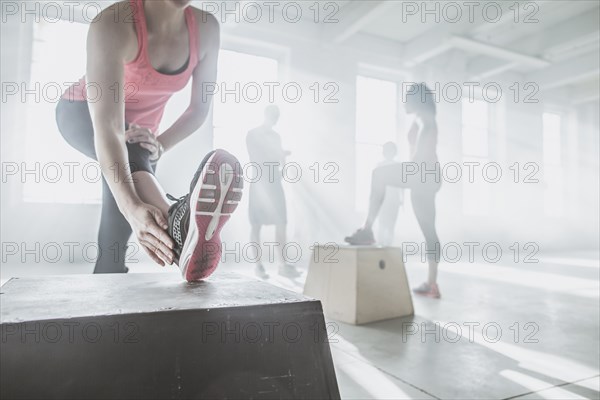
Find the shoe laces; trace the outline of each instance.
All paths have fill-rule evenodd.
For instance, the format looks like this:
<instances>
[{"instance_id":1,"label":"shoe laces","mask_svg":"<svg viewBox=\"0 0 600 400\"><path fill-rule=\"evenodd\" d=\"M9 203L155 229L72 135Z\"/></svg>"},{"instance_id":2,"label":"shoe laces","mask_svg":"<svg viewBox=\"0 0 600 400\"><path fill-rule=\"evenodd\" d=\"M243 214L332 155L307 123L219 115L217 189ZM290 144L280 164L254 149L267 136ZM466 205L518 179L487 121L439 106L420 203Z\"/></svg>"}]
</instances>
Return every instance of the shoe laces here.
<instances>
[{"instance_id":1,"label":"shoe laces","mask_svg":"<svg viewBox=\"0 0 600 400\"><path fill-rule=\"evenodd\" d=\"M168 199L176 202L180 202L184 200L187 196L187 194L182 196L178 198L167 193L167 195L166 195Z\"/></svg>"}]
</instances>

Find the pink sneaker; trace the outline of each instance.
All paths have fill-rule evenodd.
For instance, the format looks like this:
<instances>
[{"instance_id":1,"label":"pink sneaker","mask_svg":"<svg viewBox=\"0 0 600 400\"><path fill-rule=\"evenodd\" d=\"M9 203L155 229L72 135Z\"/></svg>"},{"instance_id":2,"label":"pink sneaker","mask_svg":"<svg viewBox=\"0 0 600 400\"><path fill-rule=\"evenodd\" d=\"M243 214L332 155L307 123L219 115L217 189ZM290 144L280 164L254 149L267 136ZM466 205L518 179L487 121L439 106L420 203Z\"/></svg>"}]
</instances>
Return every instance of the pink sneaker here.
<instances>
[{"instance_id":1,"label":"pink sneaker","mask_svg":"<svg viewBox=\"0 0 600 400\"><path fill-rule=\"evenodd\" d=\"M190 192L172 205L169 211L169 233L176 243L175 251L178 256L177 263L181 271L183 278L190 282L204 279L214 272L220 261L222 248L220 237L220 231L238 205L242 195L243 181L240 163L234 156L224 150L218 149L208 154L199 166L190 186Z\"/></svg>"},{"instance_id":2,"label":"pink sneaker","mask_svg":"<svg viewBox=\"0 0 600 400\"><path fill-rule=\"evenodd\" d=\"M440 298L441 296L438 285L437 284L433 284L423 283L418 287L413 289L413 293L424 296L434 298Z\"/></svg>"}]
</instances>

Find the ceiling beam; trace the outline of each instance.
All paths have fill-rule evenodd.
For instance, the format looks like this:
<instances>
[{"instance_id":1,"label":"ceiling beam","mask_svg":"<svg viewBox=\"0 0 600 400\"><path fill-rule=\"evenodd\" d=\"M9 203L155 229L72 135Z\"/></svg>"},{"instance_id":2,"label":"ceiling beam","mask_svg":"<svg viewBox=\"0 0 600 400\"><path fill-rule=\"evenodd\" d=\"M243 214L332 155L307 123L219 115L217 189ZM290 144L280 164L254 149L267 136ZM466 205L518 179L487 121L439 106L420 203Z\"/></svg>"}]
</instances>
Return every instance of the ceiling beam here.
<instances>
[{"instance_id":1,"label":"ceiling beam","mask_svg":"<svg viewBox=\"0 0 600 400\"><path fill-rule=\"evenodd\" d=\"M544 58L555 60L561 60L574 57L585 53L597 50L600 44L600 30L597 29L593 32L578 37L569 42L565 41L544 51Z\"/></svg>"},{"instance_id":2,"label":"ceiling beam","mask_svg":"<svg viewBox=\"0 0 600 400\"><path fill-rule=\"evenodd\" d=\"M571 103L575 105L579 105L591 102L598 101L600 98L600 91L597 86L591 89L586 89L584 93L579 93L573 97Z\"/></svg>"},{"instance_id":3,"label":"ceiling beam","mask_svg":"<svg viewBox=\"0 0 600 400\"><path fill-rule=\"evenodd\" d=\"M535 71L526 75L526 81L536 82L541 90L546 90L556 88L590 79L596 77L600 74L600 61L597 53L591 53L577 58L566 60L553 66L539 71Z\"/></svg>"},{"instance_id":4,"label":"ceiling beam","mask_svg":"<svg viewBox=\"0 0 600 400\"><path fill-rule=\"evenodd\" d=\"M454 48L448 39L454 35L459 35L470 36L470 32L492 24L485 19L481 12L475 12L472 20L469 18L463 18L455 23L445 23L437 24L431 29L407 43L404 48L403 57L405 67L413 67L445 52ZM504 16L508 13L512 2L499 2L498 4L501 8Z\"/></svg>"},{"instance_id":5,"label":"ceiling beam","mask_svg":"<svg viewBox=\"0 0 600 400\"><path fill-rule=\"evenodd\" d=\"M470 32L471 36L476 37L495 36L499 33L501 35L505 29L509 28L509 27L513 29L518 26L525 27L532 24L519 23L521 24L515 24L515 11L512 9L507 9L499 20L493 23L482 24L474 29ZM538 10L546 12L550 9L556 8L561 5L561 1L551 0L537 0L533 5L531 1L521 1L519 4L519 15L521 20L526 16L536 10L531 8L534 5ZM516 2L509 2L510 7L513 8ZM540 15L536 11L536 15Z\"/></svg>"},{"instance_id":6,"label":"ceiling beam","mask_svg":"<svg viewBox=\"0 0 600 400\"><path fill-rule=\"evenodd\" d=\"M490 78L511 70L517 67L519 64L518 62L504 61L500 61L496 59L480 58L474 62L470 63L467 68L467 76L470 81L477 81Z\"/></svg>"},{"instance_id":7,"label":"ceiling beam","mask_svg":"<svg viewBox=\"0 0 600 400\"><path fill-rule=\"evenodd\" d=\"M553 25L551 29L543 30L538 34L525 37L506 45L514 51L523 53L528 52L537 52L542 54L542 58L550 61L579 56L587 52L597 50L600 39L600 34L597 14L586 12L574 18ZM472 79L485 78L498 75L519 65L512 62L501 62L487 58L478 58L469 63L468 74Z\"/></svg>"},{"instance_id":8,"label":"ceiling beam","mask_svg":"<svg viewBox=\"0 0 600 400\"><path fill-rule=\"evenodd\" d=\"M328 41L339 44L345 41L392 7L397 6L398 2L386 0L371 0L369 1L354 1L350 2L341 9L337 18L339 22L330 25L330 28L325 30L325 35Z\"/></svg>"},{"instance_id":9,"label":"ceiling beam","mask_svg":"<svg viewBox=\"0 0 600 400\"><path fill-rule=\"evenodd\" d=\"M550 62L540 58L531 56L511 50L505 48L474 40L469 38L458 36L452 36L449 40L452 46L469 52L485 55L507 61L536 68L542 68L550 66Z\"/></svg>"},{"instance_id":10,"label":"ceiling beam","mask_svg":"<svg viewBox=\"0 0 600 400\"><path fill-rule=\"evenodd\" d=\"M558 60L562 54L569 52L574 48L596 42L600 39L600 32L599 21L597 12L585 12L570 18L559 22L538 31L535 35L527 34L517 39L503 45L508 46L515 51L531 53L537 53L542 57L549 60Z\"/></svg>"}]
</instances>

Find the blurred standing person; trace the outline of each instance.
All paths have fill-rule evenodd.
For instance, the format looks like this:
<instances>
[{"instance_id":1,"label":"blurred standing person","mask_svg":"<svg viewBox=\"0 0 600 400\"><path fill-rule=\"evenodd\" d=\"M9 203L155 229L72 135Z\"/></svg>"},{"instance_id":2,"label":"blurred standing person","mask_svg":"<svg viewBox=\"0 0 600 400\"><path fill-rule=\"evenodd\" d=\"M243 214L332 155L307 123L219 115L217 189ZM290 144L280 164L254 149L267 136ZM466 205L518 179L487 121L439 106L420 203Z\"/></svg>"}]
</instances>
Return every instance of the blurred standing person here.
<instances>
[{"instance_id":1,"label":"blurred standing person","mask_svg":"<svg viewBox=\"0 0 600 400\"><path fill-rule=\"evenodd\" d=\"M411 150L411 161L379 167L373 171L371 185L369 211L365 224L353 234L345 238L346 242L352 245L371 245L375 243L372 227L381 209L386 193L386 187L390 186L410 189L412 207L424 237L426 247L428 263L428 280L413 290L415 294L436 298L442 297L437 282L438 266L441 255L441 246L435 225L436 215L435 198L441 186L441 172L437 154L438 132L438 127L436 119L437 110L433 93L424 83L411 85L406 94L405 106L407 113L415 115L415 120L408 133L408 140ZM412 170L421 172L416 174L407 174Z\"/></svg>"},{"instance_id":2,"label":"blurred standing person","mask_svg":"<svg viewBox=\"0 0 600 400\"><path fill-rule=\"evenodd\" d=\"M264 112L264 121L262 125L248 132L246 141L250 162L257 166L260 175L250 184L249 197L249 214L251 226L251 242L257 244L257 248L260 248L260 232L263 225L275 225L277 246L276 257L279 264L279 275L293 278L300 275L294 266L287 264L282 250L287 241L286 231L287 227L287 211L285 197L282 184L282 174L281 170L290 152L283 150L280 135L273 129L280 117L280 109L274 105L269 105ZM256 260L255 272L258 277L265 279L269 277L265 270L260 254L256 254L254 259Z\"/></svg>"}]
</instances>

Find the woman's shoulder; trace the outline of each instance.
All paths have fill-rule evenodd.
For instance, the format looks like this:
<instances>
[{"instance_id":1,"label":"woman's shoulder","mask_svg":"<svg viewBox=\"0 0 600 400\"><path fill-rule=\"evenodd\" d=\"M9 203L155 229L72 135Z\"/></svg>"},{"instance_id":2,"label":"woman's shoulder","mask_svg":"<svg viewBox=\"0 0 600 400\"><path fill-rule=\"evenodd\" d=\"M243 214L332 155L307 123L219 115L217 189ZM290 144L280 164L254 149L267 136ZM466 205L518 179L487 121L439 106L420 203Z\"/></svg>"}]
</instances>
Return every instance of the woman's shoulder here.
<instances>
[{"instance_id":1,"label":"woman's shoulder","mask_svg":"<svg viewBox=\"0 0 600 400\"><path fill-rule=\"evenodd\" d=\"M110 31L122 35L127 35L131 33L135 33L135 11L128 0L118 2L114 3L103 9L91 22L90 27L102 31ZM122 38L127 40L127 37Z\"/></svg>"},{"instance_id":2,"label":"woman's shoulder","mask_svg":"<svg viewBox=\"0 0 600 400\"><path fill-rule=\"evenodd\" d=\"M194 14L196 22L198 39L198 46L201 57L205 55L207 51L218 51L220 44L220 26L218 20L213 14L192 6L189 6Z\"/></svg>"},{"instance_id":3,"label":"woman's shoulder","mask_svg":"<svg viewBox=\"0 0 600 400\"><path fill-rule=\"evenodd\" d=\"M131 0L123 0L109 5L100 12L91 23L100 23L108 25L110 24L117 25L132 25L135 21L135 7L132 7Z\"/></svg>"},{"instance_id":4,"label":"woman's shoulder","mask_svg":"<svg viewBox=\"0 0 600 400\"><path fill-rule=\"evenodd\" d=\"M134 57L137 52L137 36L135 28L135 15L134 10L129 0L126 0L114 3L103 9L92 21L90 25L90 31L94 31L102 40L106 40L116 45L128 55L131 53Z\"/></svg>"},{"instance_id":5,"label":"woman's shoulder","mask_svg":"<svg viewBox=\"0 0 600 400\"><path fill-rule=\"evenodd\" d=\"M214 31L215 30L219 31L219 22L217 18L214 14L193 6L189 6L195 16L196 21L196 25L201 29Z\"/></svg>"}]
</instances>

